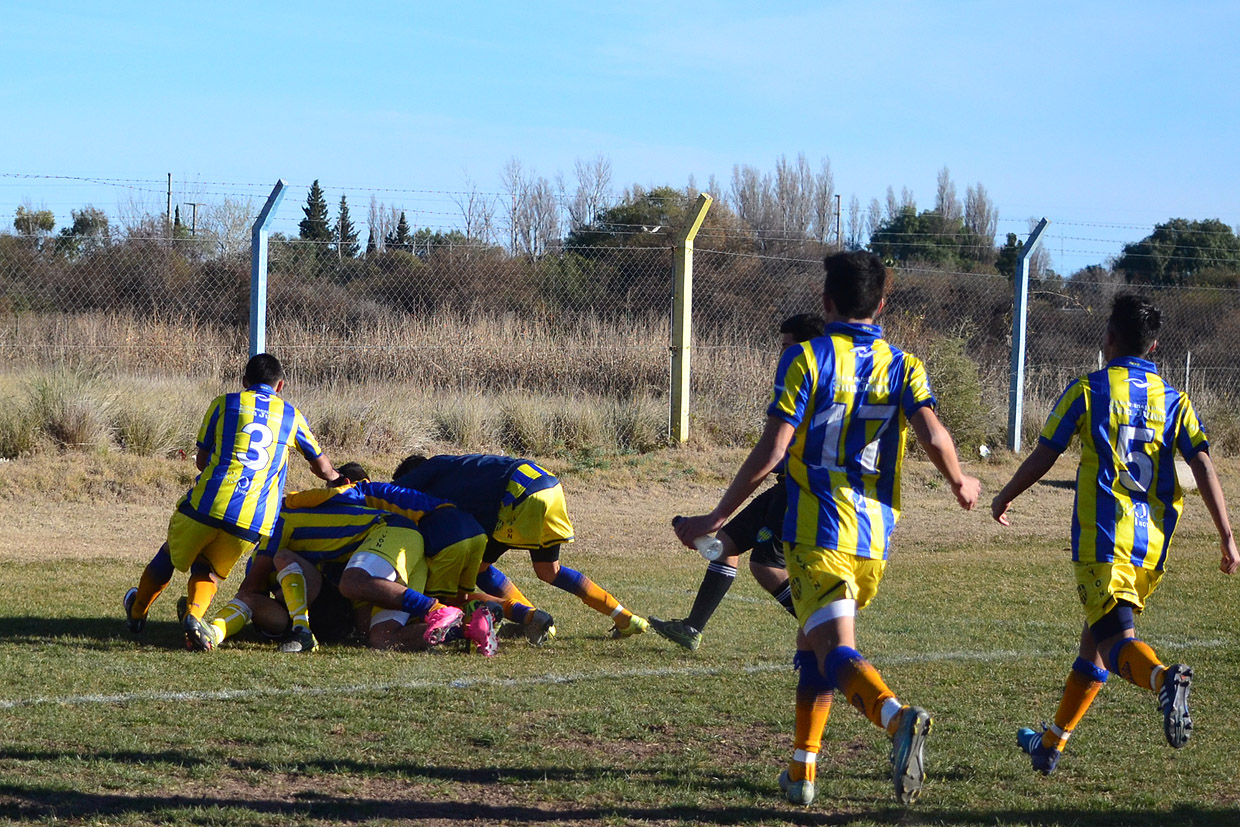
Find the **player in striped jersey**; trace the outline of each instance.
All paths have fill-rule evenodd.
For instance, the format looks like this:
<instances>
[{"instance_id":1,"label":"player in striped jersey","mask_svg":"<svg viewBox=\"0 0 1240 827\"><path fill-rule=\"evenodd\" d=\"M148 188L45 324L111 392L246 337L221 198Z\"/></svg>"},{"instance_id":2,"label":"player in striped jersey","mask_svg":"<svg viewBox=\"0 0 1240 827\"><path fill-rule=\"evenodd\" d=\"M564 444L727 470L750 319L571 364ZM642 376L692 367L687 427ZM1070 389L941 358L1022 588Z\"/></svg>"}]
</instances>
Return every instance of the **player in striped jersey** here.
<instances>
[{"instance_id":1,"label":"player in striped jersey","mask_svg":"<svg viewBox=\"0 0 1240 827\"><path fill-rule=\"evenodd\" d=\"M244 626L246 611L262 604L254 594L267 591L268 573L274 571L292 625L290 638L281 648L287 652L311 652L318 646L310 627L309 608L321 579L317 568L334 564L345 565L340 584L342 596L380 606L369 626L371 643L378 648L424 648L400 631L412 617L425 618L425 642L436 643L463 615L458 607L476 587L476 574L486 543L485 533L469 514L444 501L388 483L370 482L361 467L351 462L340 469L356 481L338 487L288 494L272 537L259 549L234 613L223 613L213 622L221 640ZM486 655L495 651L490 612L474 608L464 620L466 637L475 641ZM372 558L366 574L350 571L357 553L386 558L380 563ZM381 585L369 582L376 564L383 568ZM408 533L416 527L417 538Z\"/></svg>"},{"instance_id":2,"label":"player in striped jersey","mask_svg":"<svg viewBox=\"0 0 1240 827\"><path fill-rule=\"evenodd\" d=\"M764 432L712 513L679 521L674 531L687 547L696 537L716 531L787 454L788 504L783 526L784 550L800 629L795 662L800 671L796 700L795 754L779 784L790 802L809 805L815 796L816 760L835 689L892 738L893 783L899 801L911 804L924 783L924 742L932 721L926 710L902 704L855 646L855 613L872 601L885 570L889 537L900 512L900 475L907 431L909 427L964 509L972 509L981 490L977 479L961 473L952 438L934 413L935 401L922 362L885 341L873 319L882 310L887 282L887 270L873 253L838 253L825 258L824 309L828 324L823 336L783 351Z\"/></svg>"},{"instance_id":3,"label":"player in striped jersey","mask_svg":"<svg viewBox=\"0 0 1240 827\"><path fill-rule=\"evenodd\" d=\"M786 483L781 469L777 469L776 482L746 505L737 516L720 529L717 536L723 544L724 556L708 565L688 616L683 619L661 620L653 615L647 617L651 627L660 635L692 651L700 646L705 625L735 581L740 554L752 550L749 568L755 579L778 603L795 616L780 536L786 507ZM786 319L780 324L781 350L822 335L826 321L816 314L797 314Z\"/></svg>"},{"instance_id":4,"label":"player in striped jersey","mask_svg":"<svg viewBox=\"0 0 1240 827\"><path fill-rule=\"evenodd\" d=\"M193 486L181 500L170 522L167 540L144 570L138 585L125 595L124 607L131 632L142 632L152 603L171 581L174 570L189 572L187 611L182 621L189 649L210 649L203 617L222 580L226 578L237 561L249 553L262 538L271 534L283 497L289 451L295 446L321 480L335 480L339 478L299 410L279 397L285 383L281 363L269 353L250 358L243 375L244 391L218 396L205 415L197 437L196 465L200 473Z\"/></svg>"},{"instance_id":5,"label":"player in striped jersey","mask_svg":"<svg viewBox=\"0 0 1240 827\"><path fill-rule=\"evenodd\" d=\"M1051 469L1074 435L1079 436L1081 448L1072 521L1071 538L1077 592L1086 614L1077 658L1069 673L1053 725L1040 732L1022 727L1017 742L1031 757L1033 768L1047 774L1054 771L1069 738L1111 672L1158 696L1166 740L1175 749L1186 745L1192 726L1187 703L1193 671L1183 664L1163 665L1151 647L1135 636L1134 619L1161 580L1172 536L1183 508L1183 495L1173 465L1178 452L1188 463L1220 538L1221 572L1233 575L1240 567L1240 558L1229 521L1224 497L1209 455L1206 436L1189 398L1164 381L1148 357L1156 346L1162 313L1152 303L1133 293L1116 295L1104 338L1105 368L1071 382L1052 410L1035 448L992 502L992 516L1005 526L1010 503Z\"/></svg>"},{"instance_id":6,"label":"player in striped jersey","mask_svg":"<svg viewBox=\"0 0 1240 827\"><path fill-rule=\"evenodd\" d=\"M649 623L622 606L617 599L582 573L560 564L560 546L574 541L574 529L568 516L563 489L557 477L529 460L497 455L474 454L457 456L407 457L394 471L394 482L444 499L471 513L490 535L477 583L481 591L503 600L505 616L522 626L528 639L537 646L556 634L551 615L535 607L494 564L510 548L528 549L535 572L540 579L575 596L592 609L610 617L614 624L609 633L612 638L624 638L644 632Z\"/></svg>"}]
</instances>

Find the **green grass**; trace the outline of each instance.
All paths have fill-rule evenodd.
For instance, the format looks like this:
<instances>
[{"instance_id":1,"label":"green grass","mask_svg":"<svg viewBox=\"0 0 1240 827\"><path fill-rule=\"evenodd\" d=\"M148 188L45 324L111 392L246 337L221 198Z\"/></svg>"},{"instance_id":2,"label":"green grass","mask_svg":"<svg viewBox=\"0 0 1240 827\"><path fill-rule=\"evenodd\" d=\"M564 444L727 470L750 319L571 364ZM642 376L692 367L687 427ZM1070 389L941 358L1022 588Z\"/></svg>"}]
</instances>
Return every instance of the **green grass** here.
<instances>
[{"instance_id":1,"label":"green grass","mask_svg":"<svg viewBox=\"0 0 1240 827\"><path fill-rule=\"evenodd\" d=\"M818 802L807 811L783 803L773 781L791 748L793 674L788 667L794 626L744 574L708 628L703 649L691 655L652 635L620 642L605 639L606 620L535 579L517 553L505 559L508 571L559 620L560 638L542 650L509 642L496 658L378 654L345 645L305 657L282 656L245 634L211 656L182 652L169 593L157 603L147 630L137 642L121 629L119 598L138 570L107 558L64 560L49 578L47 562L5 561L0 621L0 819L112 824L533 823L594 824L960 824L1097 825L1230 824L1240 822L1235 781L1240 724L1235 713L1240 676L1235 585L1198 556L1171 573L1139 628L1165 658L1186 660L1196 668L1193 741L1179 753L1166 747L1152 696L1114 679L1090 712L1054 777L1036 776L1014 746L1014 728L1051 716L1074 650L1079 618L1063 564L1062 539L1019 548L943 546L934 551L905 550L895 558L877 603L861 617L860 644L901 697L932 709L937 725L928 749L931 775L921 803L908 811L892 803L885 738L852 709L836 704L823 746ZM578 554L566 557L625 600L666 617L684 613L702 567L694 555L669 553L642 567L615 556Z\"/></svg>"}]
</instances>

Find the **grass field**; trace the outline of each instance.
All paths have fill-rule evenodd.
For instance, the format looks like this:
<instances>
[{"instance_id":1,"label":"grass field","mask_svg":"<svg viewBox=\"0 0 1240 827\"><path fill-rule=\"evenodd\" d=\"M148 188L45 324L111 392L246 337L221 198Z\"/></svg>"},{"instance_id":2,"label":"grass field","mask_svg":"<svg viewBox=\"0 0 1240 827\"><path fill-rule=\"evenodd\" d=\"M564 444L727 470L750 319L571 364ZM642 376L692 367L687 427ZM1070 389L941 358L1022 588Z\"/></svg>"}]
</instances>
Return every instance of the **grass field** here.
<instances>
[{"instance_id":1,"label":"grass field","mask_svg":"<svg viewBox=\"0 0 1240 827\"><path fill-rule=\"evenodd\" d=\"M1214 533L1199 498L1192 493L1168 574L1138 629L1167 661L1183 660L1196 668L1193 741L1179 753L1166 747L1153 697L1115 679L1094 705L1053 777L1036 776L1014 744L1015 728L1050 718L1073 655L1081 617L1069 579L1067 544L1071 467L1067 460L1014 506L1014 528L1002 530L983 511L960 513L927 464L913 462L905 482L906 512L879 600L860 619L859 643L901 696L935 713L927 788L915 808L896 807L891 793L886 739L850 707L836 703L821 755L818 801L808 810L784 803L774 780L790 754L795 676L790 667L794 624L743 572L693 654L654 636L607 641L608 620L536 580L520 553L504 557L502 567L557 618L560 638L543 649L508 642L497 657L386 655L344 645L305 657L285 656L246 634L210 656L183 651L169 593L157 604L145 634L137 641L122 628L119 599L160 541L184 468L172 461L111 456L27 459L0 464L0 817L10 823L243 825L356 823L481 824L827 824L1240 825L1240 581L1218 574ZM684 616L703 569L701 558L673 544L669 517L712 505L741 452L676 449L562 470L579 539L564 556L639 613ZM971 469L983 477L986 502L1015 466L1010 459ZM1240 464L1220 459L1224 487L1240 502Z\"/></svg>"}]
</instances>

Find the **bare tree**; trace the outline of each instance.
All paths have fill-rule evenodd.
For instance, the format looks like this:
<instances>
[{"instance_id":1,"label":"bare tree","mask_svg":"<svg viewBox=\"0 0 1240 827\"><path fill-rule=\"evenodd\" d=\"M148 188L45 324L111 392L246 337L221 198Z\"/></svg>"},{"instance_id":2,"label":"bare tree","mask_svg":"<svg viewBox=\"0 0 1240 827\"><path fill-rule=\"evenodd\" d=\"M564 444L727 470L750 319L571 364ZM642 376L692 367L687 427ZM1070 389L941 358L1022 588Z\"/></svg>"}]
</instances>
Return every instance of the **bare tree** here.
<instances>
[{"instance_id":1,"label":"bare tree","mask_svg":"<svg viewBox=\"0 0 1240 827\"><path fill-rule=\"evenodd\" d=\"M519 159L512 157L505 165L501 173L501 182L508 200L504 207L504 229L508 232L510 252L516 254L519 249L519 236L523 234L523 217L527 215L526 201L528 197L529 184L522 165Z\"/></svg>"},{"instance_id":2,"label":"bare tree","mask_svg":"<svg viewBox=\"0 0 1240 827\"><path fill-rule=\"evenodd\" d=\"M574 168L576 186L572 198L565 198L569 219L569 229L574 230L593 224L597 217L612 205L612 172L610 160L600 153L588 161L577 159Z\"/></svg>"},{"instance_id":3,"label":"bare tree","mask_svg":"<svg viewBox=\"0 0 1240 827\"><path fill-rule=\"evenodd\" d=\"M829 159L825 158L820 162L819 170L814 179L813 190L813 236L820 244L826 244L828 239L835 236L837 225L835 213L835 192L833 175Z\"/></svg>"},{"instance_id":4,"label":"bare tree","mask_svg":"<svg viewBox=\"0 0 1240 827\"><path fill-rule=\"evenodd\" d=\"M996 239L997 227L999 216L997 208L990 199L986 188L979 182L975 188L971 186L966 188L966 198L964 212L964 225L990 247L994 248Z\"/></svg>"},{"instance_id":5,"label":"bare tree","mask_svg":"<svg viewBox=\"0 0 1240 827\"><path fill-rule=\"evenodd\" d=\"M900 206L901 210L910 209L915 212L916 210L916 202L912 190L906 186L902 188Z\"/></svg>"},{"instance_id":6,"label":"bare tree","mask_svg":"<svg viewBox=\"0 0 1240 827\"><path fill-rule=\"evenodd\" d=\"M879 229L882 224L883 219L882 206L877 198L872 198L868 210L865 230L867 238L872 236Z\"/></svg>"},{"instance_id":7,"label":"bare tree","mask_svg":"<svg viewBox=\"0 0 1240 827\"><path fill-rule=\"evenodd\" d=\"M886 191L885 209L884 220L889 221L899 215L900 209L900 205L895 196L894 188L889 185Z\"/></svg>"},{"instance_id":8,"label":"bare tree","mask_svg":"<svg viewBox=\"0 0 1240 827\"><path fill-rule=\"evenodd\" d=\"M201 216L202 233L211 239L219 256L224 257L244 254L250 250L252 225L257 215L253 207L251 199L236 199L226 196L221 202L209 204Z\"/></svg>"},{"instance_id":9,"label":"bare tree","mask_svg":"<svg viewBox=\"0 0 1240 827\"><path fill-rule=\"evenodd\" d=\"M479 191L475 182L466 175L465 179L466 191L451 196L461 212L464 225L464 234L467 239L491 243L494 229L493 225L496 206L494 198Z\"/></svg>"},{"instance_id":10,"label":"bare tree","mask_svg":"<svg viewBox=\"0 0 1240 827\"><path fill-rule=\"evenodd\" d=\"M797 241L808 238L813 213L814 177L804 153L799 153L795 163L790 163L784 154L778 157L775 168L773 201L778 221L779 238L784 241Z\"/></svg>"},{"instance_id":11,"label":"bare tree","mask_svg":"<svg viewBox=\"0 0 1240 827\"><path fill-rule=\"evenodd\" d=\"M850 197L848 220L848 247L852 249L860 249L863 245L861 239L861 226L862 220L860 200L855 194Z\"/></svg>"},{"instance_id":12,"label":"bare tree","mask_svg":"<svg viewBox=\"0 0 1240 827\"><path fill-rule=\"evenodd\" d=\"M942 219L943 228L955 227L961 219L962 214L961 205L957 198L955 184L951 179L948 167L944 166L938 174L936 195L935 210Z\"/></svg>"},{"instance_id":13,"label":"bare tree","mask_svg":"<svg viewBox=\"0 0 1240 827\"><path fill-rule=\"evenodd\" d=\"M1031 279L1040 281L1046 277L1050 271L1051 259L1049 252L1045 244L1039 244L1029 257L1029 273ZM1035 229L1040 219L1031 216L1028 220L1029 235Z\"/></svg>"}]
</instances>

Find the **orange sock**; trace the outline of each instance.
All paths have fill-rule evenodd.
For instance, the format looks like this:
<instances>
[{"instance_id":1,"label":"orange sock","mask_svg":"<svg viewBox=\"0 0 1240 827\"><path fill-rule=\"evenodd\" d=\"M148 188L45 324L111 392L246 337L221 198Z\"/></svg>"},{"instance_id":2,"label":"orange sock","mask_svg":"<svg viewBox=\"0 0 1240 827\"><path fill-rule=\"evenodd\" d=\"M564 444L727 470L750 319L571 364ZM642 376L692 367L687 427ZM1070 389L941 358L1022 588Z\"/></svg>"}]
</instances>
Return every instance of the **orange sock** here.
<instances>
[{"instance_id":1,"label":"orange sock","mask_svg":"<svg viewBox=\"0 0 1240 827\"><path fill-rule=\"evenodd\" d=\"M582 573L562 565L551 584L578 597L583 603L598 612L610 616L620 628L627 628L632 613L626 609L609 593L600 587Z\"/></svg>"},{"instance_id":2,"label":"orange sock","mask_svg":"<svg viewBox=\"0 0 1240 827\"><path fill-rule=\"evenodd\" d=\"M832 684L840 690L851 704L877 726L893 735L902 707L894 693L888 687L877 670L854 648L839 646L828 655L828 675Z\"/></svg>"},{"instance_id":3,"label":"orange sock","mask_svg":"<svg viewBox=\"0 0 1240 827\"><path fill-rule=\"evenodd\" d=\"M1070 736L1085 714L1107 679L1107 672L1090 662L1078 657L1068 675L1062 697L1052 726L1044 731L1042 739L1043 746L1060 750L1064 749Z\"/></svg>"},{"instance_id":4,"label":"orange sock","mask_svg":"<svg viewBox=\"0 0 1240 827\"><path fill-rule=\"evenodd\" d=\"M807 780L813 782L816 778L816 762L835 691L820 672L816 656L813 652L801 650L797 652L794 662L801 673L796 693L796 705L794 755L788 766L788 776L793 781Z\"/></svg>"},{"instance_id":5,"label":"orange sock","mask_svg":"<svg viewBox=\"0 0 1240 827\"><path fill-rule=\"evenodd\" d=\"M1120 643L1112 650L1111 659L1121 677L1139 687L1157 693L1161 687L1165 669L1152 649L1144 642L1134 637Z\"/></svg>"},{"instance_id":6,"label":"orange sock","mask_svg":"<svg viewBox=\"0 0 1240 827\"><path fill-rule=\"evenodd\" d=\"M192 571L190 576L187 590L188 598L188 613L200 619L203 618L218 588L213 575L209 573L197 572Z\"/></svg>"},{"instance_id":7,"label":"orange sock","mask_svg":"<svg viewBox=\"0 0 1240 827\"><path fill-rule=\"evenodd\" d=\"M144 569L140 579L132 609L132 615L136 618L146 618L153 603L170 583L174 570L166 542Z\"/></svg>"}]
</instances>

